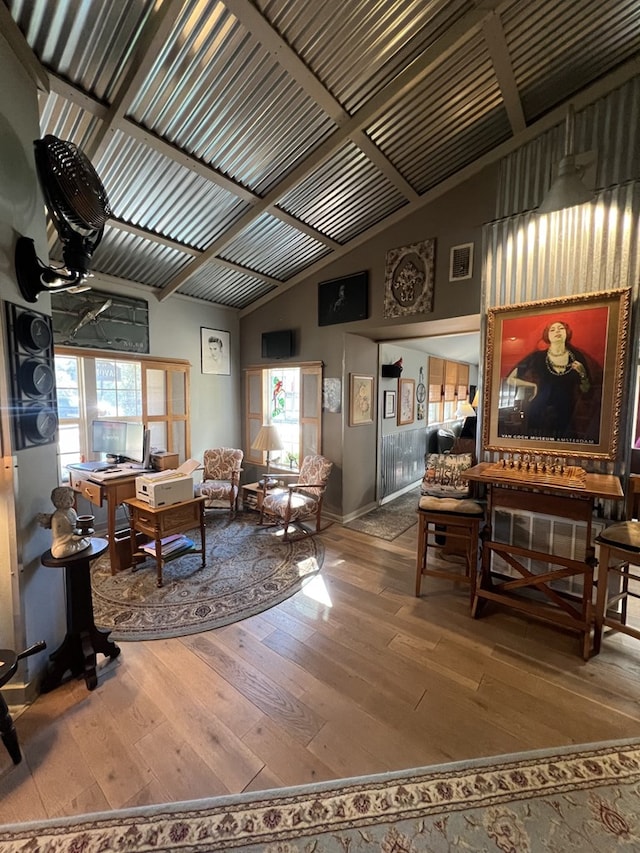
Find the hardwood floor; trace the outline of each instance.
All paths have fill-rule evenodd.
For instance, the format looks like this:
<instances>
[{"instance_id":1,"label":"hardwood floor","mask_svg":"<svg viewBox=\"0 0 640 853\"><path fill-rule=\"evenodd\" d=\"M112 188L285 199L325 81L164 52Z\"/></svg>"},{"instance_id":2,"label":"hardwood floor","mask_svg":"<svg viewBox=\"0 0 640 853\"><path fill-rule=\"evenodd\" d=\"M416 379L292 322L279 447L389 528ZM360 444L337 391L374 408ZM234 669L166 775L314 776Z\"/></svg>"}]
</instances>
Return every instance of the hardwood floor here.
<instances>
[{"instance_id":1,"label":"hardwood floor","mask_svg":"<svg viewBox=\"0 0 640 853\"><path fill-rule=\"evenodd\" d=\"M413 597L416 526L391 543L332 524L322 535L326 551L321 579L270 611L215 631L164 641L121 643L122 655L100 667L98 689L88 692L83 681L71 681L43 696L15 719L25 759L15 768L0 744L0 823L4 823L269 788L543 747L640 736L640 644L619 635L604 640L602 654L586 663L580 658L578 636L488 604L480 620L469 618L467 589L426 577L421 599Z\"/></svg>"}]
</instances>

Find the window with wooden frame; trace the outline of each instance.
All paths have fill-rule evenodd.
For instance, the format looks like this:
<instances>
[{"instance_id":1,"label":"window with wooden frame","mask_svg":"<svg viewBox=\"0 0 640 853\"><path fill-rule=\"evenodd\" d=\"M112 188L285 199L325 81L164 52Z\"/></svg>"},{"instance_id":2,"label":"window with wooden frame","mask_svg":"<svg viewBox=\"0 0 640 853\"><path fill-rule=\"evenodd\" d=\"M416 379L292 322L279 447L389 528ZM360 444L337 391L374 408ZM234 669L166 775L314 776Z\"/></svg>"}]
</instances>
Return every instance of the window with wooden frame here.
<instances>
[{"instance_id":1,"label":"window with wooden frame","mask_svg":"<svg viewBox=\"0 0 640 853\"><path fill-rule=\"evenodd\" d=\"M151 446L177 453L182 460L190 457L189 395L190 365L187 361L135 356L119 353L64 347L55 349L55 361L59 422L58 450L61 479L67 479L67 464L93 458L90 441L92 420L113 419L143 422L150 431Z\"/></svg>"},{"instance_id":2,"label":"window with wooden frame","mask_svg":"<svg viewBox=\"0 0 640 853\"><path fill-rule=\"evenodd\" d=\"M260 465L266 464L266 453L251 448L262 424L272 424L276 426L284 447L282 451L270 453L270 468L297 471L304 456L321 452L322 362L305 363L281 363L258 367L253 366L245 370L245 461Z\"/></svg>"}]
</instances>

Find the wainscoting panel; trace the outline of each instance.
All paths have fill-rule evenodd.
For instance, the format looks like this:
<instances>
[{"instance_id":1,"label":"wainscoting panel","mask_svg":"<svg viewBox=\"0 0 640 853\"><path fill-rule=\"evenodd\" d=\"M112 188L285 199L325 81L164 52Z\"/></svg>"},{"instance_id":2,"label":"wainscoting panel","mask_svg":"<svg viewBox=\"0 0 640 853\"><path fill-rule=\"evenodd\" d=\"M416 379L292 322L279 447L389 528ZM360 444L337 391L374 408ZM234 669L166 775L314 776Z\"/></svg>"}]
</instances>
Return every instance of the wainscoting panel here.
<instances>
[{"instance_id":1,"label":"wainscoting panel","mask_svg":"<svg viewBox=\"0 0 640 853\"><path fill-rule=\"evenodd\" d=\"M424 473L426 445L426 428L404 431L383 436L381 455L381 493L379 497L381 499L421 479Z\"/></svg>"}]
</instances>

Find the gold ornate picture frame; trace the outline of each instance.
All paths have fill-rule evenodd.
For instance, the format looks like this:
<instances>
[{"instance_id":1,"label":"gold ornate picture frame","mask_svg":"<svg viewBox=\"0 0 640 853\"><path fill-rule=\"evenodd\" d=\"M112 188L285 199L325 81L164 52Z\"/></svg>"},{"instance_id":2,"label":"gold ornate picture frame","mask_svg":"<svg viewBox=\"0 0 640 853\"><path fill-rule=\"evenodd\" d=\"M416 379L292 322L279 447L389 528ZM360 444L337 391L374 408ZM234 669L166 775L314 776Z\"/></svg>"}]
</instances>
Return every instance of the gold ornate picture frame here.
<instances>
[{"instance_id":1,"label":"gold ornate picture frame","mask_svg":"<svg viewBox=\"0 0 640 853\"><path fill-rule=\"evenodd\" d=\"M483 449L505 452L522 451L574 457L612 460L616 458L619 442L619 429L630 317L630 292L628 288L539 301L489 310L483 400Z\"/></svg>"}]
</instances>

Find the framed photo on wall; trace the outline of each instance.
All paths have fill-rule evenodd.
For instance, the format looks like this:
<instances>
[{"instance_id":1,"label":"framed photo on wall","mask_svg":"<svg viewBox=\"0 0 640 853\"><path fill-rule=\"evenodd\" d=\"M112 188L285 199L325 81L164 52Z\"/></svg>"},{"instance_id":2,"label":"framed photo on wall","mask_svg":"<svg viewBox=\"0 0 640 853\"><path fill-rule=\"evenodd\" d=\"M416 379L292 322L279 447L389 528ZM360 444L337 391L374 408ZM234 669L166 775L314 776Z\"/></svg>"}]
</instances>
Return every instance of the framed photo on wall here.
<instances>
[{"instance_id":1,"label":"framed photo on wall","mask_svg":"<svg viewBox=\"0 0 640 853\"><path fill-rule=\"evenodd\" d=\"M341 378L324 378L323 383L323 390L322 407L324 411L335 413L341 413Z\"/></svg>"},{"instance_id":2,"label":"framed photo on wall","mask_svg":"<svg viewBox=\"0 0 640 853\"><path fill-rule=\"evenodd\" d=\"M623 385L630 317L630 288L539 301L489 310L488 319L484 398L483 445L487 450L536 452L544 454L613 460L618 450Z\"/></svg>"},{"instance_id":3,"label":"framed photo on wall","mask_svg":"<svg viewBox=\"0 0 640 853\"><path fill-rule=\"evenodd\" d=\"M349 426L354 426L368 424L373 422L374 414L373 401L374 387L374 377L354 374L350 374Z\"/></svg>"},{"instance_id":4,"label":"framed photo on wall","mask_svg":"<svg viewBox=\"0 0 640 853\"><path fill-rule=\"evenodd\" d=\"M202 327L200 328L201 338L201 372L204 374L211 374L230 375L230 332Z\"/></svg>"},{"instance_id":5,"label":"framed photo on wall","mask_svg":"<svg viewBox=\"0 0 640 853\"><path fill-rule=\"evenodd\" d=\"M396 391L388 390L390 391L384 391L384 412L383 414L384 418L388 418L395 417L396 413Z\"/></svg>"},{"instance_id":6,"label":"framed photo on wall","mask_svg":"<svg viewBox=\"0 0 640 853\"><path fill-rule=\"evenodd\" d=\"M401 379L399 381L399 392L398 425L412 424L415 419L415 380L411 379Z\"/></svg>"},{"instance_id":7,"label":"framed photo on wall","mask_svg":"<svg viewBox=\"0 0 640 853\"><path fill-rule=\"evenodd\" d=\"M368 318L368 272L364 271L352 275L318 283L318 326L324 326L360 320Z\"/></svg>"}]
</instances>

